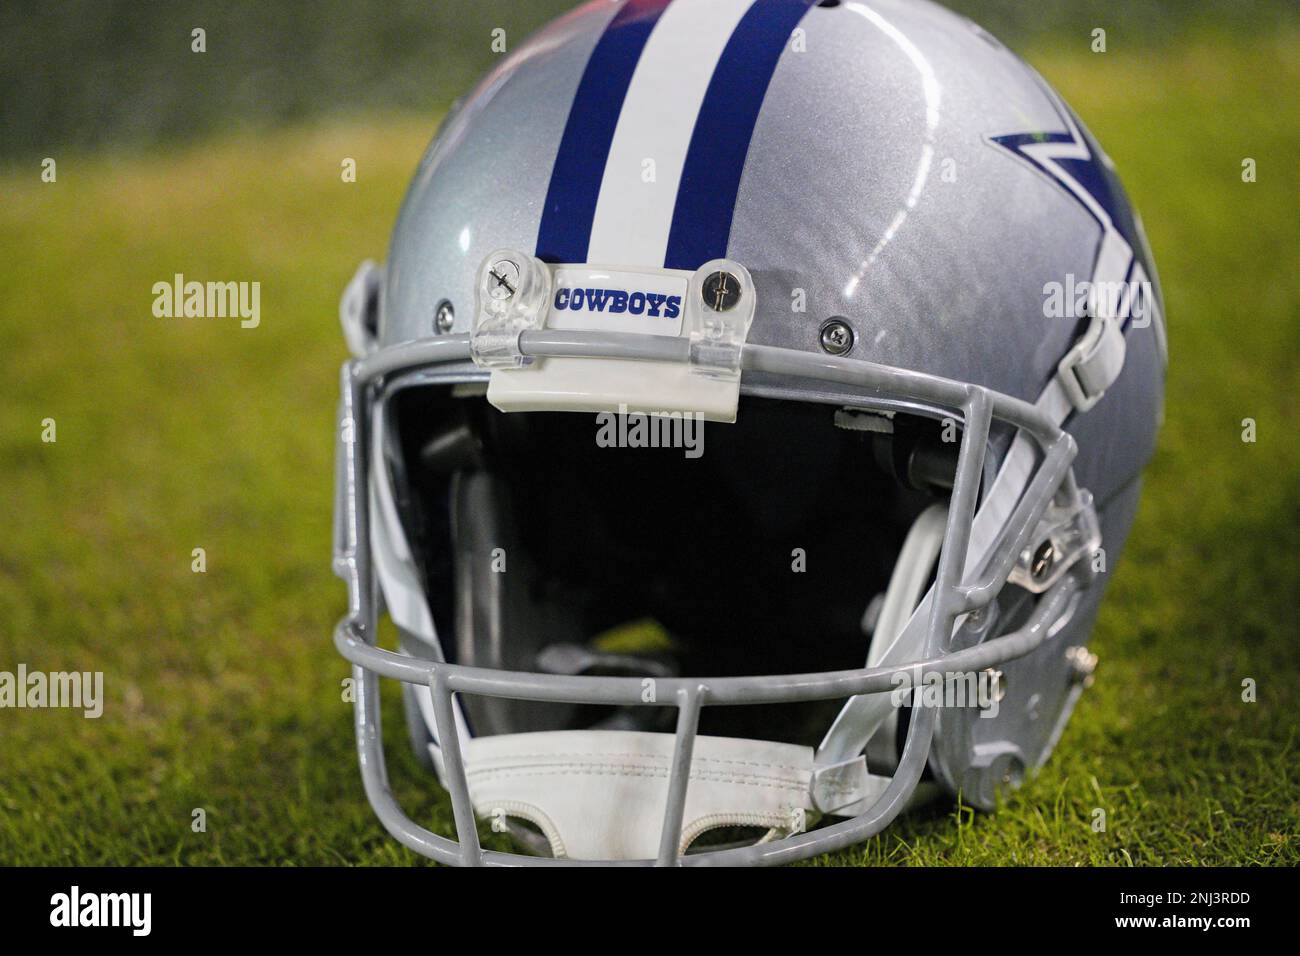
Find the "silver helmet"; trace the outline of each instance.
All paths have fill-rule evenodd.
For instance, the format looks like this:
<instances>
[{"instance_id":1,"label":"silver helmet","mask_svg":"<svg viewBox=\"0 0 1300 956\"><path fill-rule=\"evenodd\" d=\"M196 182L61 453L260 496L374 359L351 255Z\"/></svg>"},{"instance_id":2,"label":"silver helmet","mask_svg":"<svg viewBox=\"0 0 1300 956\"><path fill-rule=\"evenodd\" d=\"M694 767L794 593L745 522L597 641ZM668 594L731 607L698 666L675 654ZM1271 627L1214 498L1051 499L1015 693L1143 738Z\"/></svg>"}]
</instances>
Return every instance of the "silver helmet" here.
<instances>
[{"instance_id":1,"label":"silver helmet","mask_svg":"<svg viewBox=\"0 0 1300 956\"><path fill-rule=\"evenodd\" d=\"M1096 663L1085 644L1130 525L1160 419L1165 359L1162 307L1150 252L1109 160L1076 116L1030 68L972 22L922 0L625 0L591 3L556 21L512 52L450 115L421 162L398 219L385 269L366 262L345 292L340 313L353 358L342 369L334 568L349 584L349 609L334 635L357 680L356 727L365 790L385 827L404 844L443 863L638 861L665 864L788 862L868 839L924 794L945 790L982 809L1047 759ZM401 680L412 744L451 795L458 839L419 826L395 804L384 769L378 678ZM477 821L511 833L527 854L483 849ZM385 610L401 636L396 650L378 647L376 623Z\"/></svg>"}]
</instances>

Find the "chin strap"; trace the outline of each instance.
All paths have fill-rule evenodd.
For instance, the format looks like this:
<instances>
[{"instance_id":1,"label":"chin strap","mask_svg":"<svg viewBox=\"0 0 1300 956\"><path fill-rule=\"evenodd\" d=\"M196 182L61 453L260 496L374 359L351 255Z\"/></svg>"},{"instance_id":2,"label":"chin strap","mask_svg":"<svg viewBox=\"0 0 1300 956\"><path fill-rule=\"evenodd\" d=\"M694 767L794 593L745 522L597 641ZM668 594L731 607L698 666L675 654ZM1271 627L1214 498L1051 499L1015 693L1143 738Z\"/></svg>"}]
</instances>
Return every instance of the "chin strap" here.
<instances>
[{"instance_id":1,"label":"chin strap","mask_svg":"<svg viewBox=\"0 0 1300 956\"><path fill-rule=\"evenodd\" d=\"M500 831L509 817L527 820L542 831L554 856L588 860L653 859L657 854L668 789L674 742L673 734L623 731L553 731L476 738L466 743L465 758L470 795L477 813ZM808 813L816 808L812 791L813 751L803 746L745 739L699 736L695 740L679 854L704 832L722 827L743 827L767 829L766 840L805 830Z\"/></svg>"}]
</instances>

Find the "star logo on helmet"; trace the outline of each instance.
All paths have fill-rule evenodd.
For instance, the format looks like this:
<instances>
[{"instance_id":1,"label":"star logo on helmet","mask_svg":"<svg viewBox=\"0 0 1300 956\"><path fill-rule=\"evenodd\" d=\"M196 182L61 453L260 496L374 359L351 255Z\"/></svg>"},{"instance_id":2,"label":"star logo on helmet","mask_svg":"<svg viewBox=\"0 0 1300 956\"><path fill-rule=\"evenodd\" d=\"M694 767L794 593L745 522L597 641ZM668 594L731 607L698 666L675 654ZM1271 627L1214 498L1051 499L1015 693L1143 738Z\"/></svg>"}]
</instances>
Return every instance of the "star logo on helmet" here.
<instances>
[{"instance_id":1,"label":"star logo on helmet","mask_svg":"<svg viewBox=\"0 0 1300 956\"><path fill-rule=\"evenodd\" d=\"M1009 152L1041 173L1079 202L1104 230L1119 232L1130 245L1134 245L1134 237L1128 227L1132 216L1112 188L1110 171L1114 168L1109 158L1082 128L1068 107L1056 100L1058 113L1066 127L1065 131L1049 132L1040 131L1008 134L988 137L989 142Z\"/></svg>"}]
</instances>

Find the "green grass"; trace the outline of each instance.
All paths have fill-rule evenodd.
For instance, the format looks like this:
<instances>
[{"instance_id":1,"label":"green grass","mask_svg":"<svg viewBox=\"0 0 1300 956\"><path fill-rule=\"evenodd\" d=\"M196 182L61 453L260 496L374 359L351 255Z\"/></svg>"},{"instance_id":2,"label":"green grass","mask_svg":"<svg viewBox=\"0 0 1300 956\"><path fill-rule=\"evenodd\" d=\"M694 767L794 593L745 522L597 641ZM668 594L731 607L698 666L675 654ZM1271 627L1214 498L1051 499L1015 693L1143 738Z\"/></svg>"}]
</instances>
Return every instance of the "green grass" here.
<instances>
[{"instance_id":1,"label":"green grass","mask_svg":"<svg viewBox=\"0 0 1300 956\"><path fill-rule=\"evenodd\" d=\"M383 833L362 796L340 682L349 672L328 639L345 600L329 570L332 420L342 348L335 318L337 293L362 254L381 256L402 191L433 124L397 118L367 126L336 126L216 140L165 156L61 156L57 185L41 185L34 167L0 173L0 348L7 387L1 408L0 669L104 670L107 710L98 721L61 711L0 711L0 863L389 864L416 860ZM1065 92L1114 156L1144 214L1166 288L1171 344L1167 418L1144 503L1093 641L1103 666L1046 770L991 816L940 806L904 819L878 840L824 862L939 864L1293 864L1300 862L1295 741L1300 470L1294 433L1300 317L1297 313L1294 137L1300 37L1290 33L1249 43L1208 38L1160 56L1042 52L1032 59ZM262 327L242 331L233 320L154 319L151 284L175 273L262 281ZM391 759L398 797L416 818L450 834L449 805L419 773L401 737L395 687L385 687ZM1247 155L1259 161L1259 182L1242 184L1239 165ZM359 183L340 183L341 157L358 159ZM57 444L40 442L41 419L57 419ZM207 573L190 572L192 548L207 549ZM1258 681L1258 704L1240 701L1244 677ZM1258 443L1239 440L1245 417L1258 421ZM191 810L207 810L207 833L191 832ZM1109 816L1104 834L1090 828L1095 807Z\"/></svg>"}]
</instances>

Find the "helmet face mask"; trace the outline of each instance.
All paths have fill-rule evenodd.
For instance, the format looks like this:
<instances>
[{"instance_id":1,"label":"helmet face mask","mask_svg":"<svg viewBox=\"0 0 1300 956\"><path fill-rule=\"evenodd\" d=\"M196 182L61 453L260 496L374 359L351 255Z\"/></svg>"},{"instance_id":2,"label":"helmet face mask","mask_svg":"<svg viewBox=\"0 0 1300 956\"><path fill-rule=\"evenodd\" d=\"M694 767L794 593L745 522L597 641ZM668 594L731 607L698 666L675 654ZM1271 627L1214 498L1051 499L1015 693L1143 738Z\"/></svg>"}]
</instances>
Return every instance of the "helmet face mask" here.
<instances>
[{"instance_id":1,"label":"helmet face mask","mask_svg":"<svg viewBox=\"0 0 1300 956\"><path fill-rule=\"evenodd\" d=\"M518 49L441 129L406 199L385 270L363 265L340 310L354 358L344 366L338 426L335 569L349 584L349 609L334 638L358 678L357 733L365 789L383 824L407 846L443 862L782 863L866 840L936 785L983 809L1046 760L1096 662L1084 645L1137 502L1140 470L1153 443L1163 378L1163 322L1148 251L1107 160L1069 111L1035 74L967 22L929 4L847 4L825 9L803 0L629 0L582 8ZM386 784L378 703L378 678L402 680L414 744L453 798L456 841L407 819ZM1071 318L1046 316L1044 284L1078 274L1100 287L1113 276L1147 289ZM823 96L827 76L856 77L884 117L810 144L808 131L862 117ZM842 178L879 145L857 147L907 115L889 162L845 197ZM1002 91L1008 126L977 129L961 99ZM483 850L475 818L519 834L533 856ZM546 173L508 202L493 174L545 168ZM967 165L955 184L929 180L927 171L951 150ZM399 627L398 653L375 646L382 612ZM1012 134L1014 115L1042 118L1043 128ZM659 137L646 167L647 129ZM988 255L1017 256L990 270Z\"/></svg>"}]
</instances>

